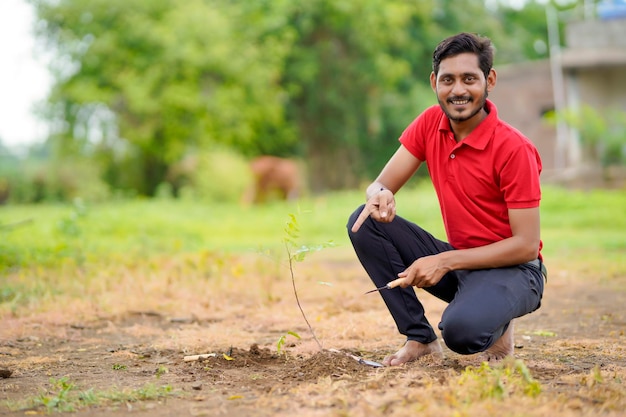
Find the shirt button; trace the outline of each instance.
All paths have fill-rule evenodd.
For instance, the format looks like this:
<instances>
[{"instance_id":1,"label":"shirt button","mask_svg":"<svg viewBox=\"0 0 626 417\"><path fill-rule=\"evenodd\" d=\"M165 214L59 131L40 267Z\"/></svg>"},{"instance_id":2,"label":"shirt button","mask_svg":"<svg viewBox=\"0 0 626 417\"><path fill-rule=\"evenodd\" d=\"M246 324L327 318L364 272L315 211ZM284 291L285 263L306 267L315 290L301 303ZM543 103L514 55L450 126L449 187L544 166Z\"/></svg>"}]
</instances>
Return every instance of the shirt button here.
<instances>
[{"instance_id":1,"label":"shirt button","mask_svg":"<svg viewBox=\"0 0 626 417\"><path fill-rule=\"evenodd\" d=\"M453 153L453 154L450 155L450 158L453 159L457 156Z\"/></svg>"}]
</instances>

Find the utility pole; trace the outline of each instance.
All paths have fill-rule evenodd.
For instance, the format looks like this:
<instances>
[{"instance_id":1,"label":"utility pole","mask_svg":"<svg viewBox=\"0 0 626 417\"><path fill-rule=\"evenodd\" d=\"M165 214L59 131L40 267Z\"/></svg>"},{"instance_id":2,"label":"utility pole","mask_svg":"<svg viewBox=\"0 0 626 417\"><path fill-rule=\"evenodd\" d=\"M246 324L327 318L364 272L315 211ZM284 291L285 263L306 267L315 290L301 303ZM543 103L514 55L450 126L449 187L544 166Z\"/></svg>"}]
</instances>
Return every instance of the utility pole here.
<instances>
[{"instance_id":1,"label":"utility pole","mask_svg":"<svg viewBox=\"0 0 626 417\"><path fill-rule=\"evenodd\" d=\"M546 4L546 14L548 33L551 72L555 110L556 126L555 169L560 170L567 167L567 158L568 128L563 117L563 112L566 107L565 92L561 62L561 53L559 29L557 12L551 4Z\"/></svg>"}]
</instances>

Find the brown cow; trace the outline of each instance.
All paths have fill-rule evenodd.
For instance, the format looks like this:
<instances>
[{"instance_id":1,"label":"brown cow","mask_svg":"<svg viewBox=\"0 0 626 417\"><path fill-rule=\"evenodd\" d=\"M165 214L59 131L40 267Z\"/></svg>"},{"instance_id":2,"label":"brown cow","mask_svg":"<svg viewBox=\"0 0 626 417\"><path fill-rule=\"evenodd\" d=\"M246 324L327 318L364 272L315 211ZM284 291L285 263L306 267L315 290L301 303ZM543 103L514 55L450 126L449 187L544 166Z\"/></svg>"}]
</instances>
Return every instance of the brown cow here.
<instances>
[{"instance_id":1,"label":"brown cow","mask_svg":"<svg viewBox=\"0 0 626 417\"><path fill-rule=\"evenodd\" d=\"M272 198L276 198L284 200L293 200L299 197L302 190L302 182L300 170L296 161L292 159L283 158L272 156L260 156L251 161L250 168L254 178L254 183L253 188L248 194L246 200L257 204L261 204Z\"/></svg>"}]
</instances>

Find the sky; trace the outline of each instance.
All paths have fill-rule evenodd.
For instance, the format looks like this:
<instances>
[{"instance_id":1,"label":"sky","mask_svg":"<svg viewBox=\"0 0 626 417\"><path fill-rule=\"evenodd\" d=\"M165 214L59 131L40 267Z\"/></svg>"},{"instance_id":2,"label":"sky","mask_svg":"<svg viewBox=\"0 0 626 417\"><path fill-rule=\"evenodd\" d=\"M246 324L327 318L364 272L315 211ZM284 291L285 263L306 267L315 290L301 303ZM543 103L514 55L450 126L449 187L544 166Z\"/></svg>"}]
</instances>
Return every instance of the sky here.
<instances>
[{"instance_id":1,"label":"sky","mask_svg":"<svg viewBox=\"0 0 626 417\"><path fill-rule=\"evenodd\" d=\"M0 0L0 142L7 146L27 145L39 142L45 139L46 125L35 117L33 113L33 106L45 98L51 85L51 79L43 59L35 56L35 43L33 35L34 13L32 7L24 0Z\"/></svg>"}]
</instances>

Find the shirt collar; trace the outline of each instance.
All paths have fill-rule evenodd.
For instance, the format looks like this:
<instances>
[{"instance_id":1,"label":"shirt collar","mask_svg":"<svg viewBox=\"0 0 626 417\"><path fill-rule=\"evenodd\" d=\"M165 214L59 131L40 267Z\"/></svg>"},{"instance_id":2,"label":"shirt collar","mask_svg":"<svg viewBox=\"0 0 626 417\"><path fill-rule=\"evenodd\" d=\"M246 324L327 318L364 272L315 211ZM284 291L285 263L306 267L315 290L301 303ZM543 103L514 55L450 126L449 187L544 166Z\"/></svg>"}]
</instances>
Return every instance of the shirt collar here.
<instances>
[{"instance_id":1,"label":"shirt collar","mask_svg":"<svg viewBox=\"0 0 626 417\"><path fill-rule=\"evenodd\" d=\"M485 103L485 108L488 113L486 118L482 120L479 124L461 143L465 144L476 149L482 150L485 149L490 140L498 122L497 108L493 102L487 99ZM439 131L451 132L450 121L445 115L441 119L439 126Z\"/></svg>"}]
</instances>

